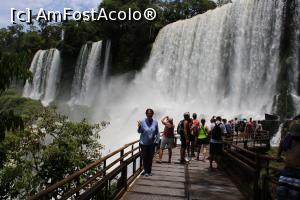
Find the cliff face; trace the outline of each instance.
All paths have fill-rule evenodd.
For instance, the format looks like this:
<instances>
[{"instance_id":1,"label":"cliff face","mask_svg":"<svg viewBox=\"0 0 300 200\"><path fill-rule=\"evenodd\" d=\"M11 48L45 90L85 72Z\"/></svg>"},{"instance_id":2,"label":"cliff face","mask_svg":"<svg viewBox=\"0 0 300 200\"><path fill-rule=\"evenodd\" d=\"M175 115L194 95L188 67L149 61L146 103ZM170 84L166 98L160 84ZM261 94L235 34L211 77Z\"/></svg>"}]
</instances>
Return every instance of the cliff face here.
<instances>
[{"instance_id":1,"label":"cliff face","mask_svg":"<svg viewBox=\"0 0 300 200\"><path fill-rule=\"evenodd\" d=\"M300 111L299 108L300 103L299 99L300 85L300 75L299 71L300 67L299 61L300 43L299 31L300 25L299 21L300 7L300 1L297 0L286 1L284 9L282 32L280 47L280 70L278 75L277 88L278 95L274 99L274 103L275 107L273 107L275 113L276 113L282 118L280 119L290 118L295 115Z\"/></svg>"}]
</instances>

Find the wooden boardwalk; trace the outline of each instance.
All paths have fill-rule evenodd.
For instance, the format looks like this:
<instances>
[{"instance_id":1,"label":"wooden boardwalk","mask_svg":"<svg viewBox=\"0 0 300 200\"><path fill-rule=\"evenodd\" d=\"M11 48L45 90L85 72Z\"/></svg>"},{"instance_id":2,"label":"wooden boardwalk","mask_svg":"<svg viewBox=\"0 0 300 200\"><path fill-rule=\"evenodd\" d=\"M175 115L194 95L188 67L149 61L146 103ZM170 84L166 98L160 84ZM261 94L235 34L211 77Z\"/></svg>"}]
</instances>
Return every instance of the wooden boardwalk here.
<instances>
[{"instance_id":1,"label":"wooden boardwalk","mask_svg":"<svg viewBox=\"0 0 300 200\"><path fill-rule=\"evenodd\" d=\"M173 149L172 163L167 163L167 150L164 151L163 162L160 164L155 162L156 158L154 158L152 171L154 175L149 177L139 176L128 189L122 198L124 200L166 200L173 199L171 200L193 199L212 200L216 199L229 200L241 200L245 198L243 196L226 174L218 170L209 171L209 161L204 162L202 161L192 160L187 164L183 165L179 163L179 156L180 148L178 147Z\"/></svg>"}]
</instances>

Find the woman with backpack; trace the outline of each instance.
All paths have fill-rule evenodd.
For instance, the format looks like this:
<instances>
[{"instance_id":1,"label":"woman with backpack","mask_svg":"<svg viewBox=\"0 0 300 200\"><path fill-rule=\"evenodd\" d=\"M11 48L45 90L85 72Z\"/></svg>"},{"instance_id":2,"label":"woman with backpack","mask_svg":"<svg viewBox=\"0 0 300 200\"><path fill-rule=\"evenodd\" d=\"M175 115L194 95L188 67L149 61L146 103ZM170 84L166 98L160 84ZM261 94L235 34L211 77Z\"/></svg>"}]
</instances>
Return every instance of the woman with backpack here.
<instances>
[{"instance_id":1,"label":"woman with backpack","mask_svg":"<svg viewBox=\"0 0 300 200\"><path fill-rule=\"evenodd\" d=\"M208 129L208 128L205 124L205 119L201 119L201 125L199 129L196 142L198 143L196 144L198 148L197 151L197 160L199 160L199 158L202 145L203 147L203 159L200 161L205 161L206 157L206 152L207 144L209 144Z\"/></svg>"}]
</instances>

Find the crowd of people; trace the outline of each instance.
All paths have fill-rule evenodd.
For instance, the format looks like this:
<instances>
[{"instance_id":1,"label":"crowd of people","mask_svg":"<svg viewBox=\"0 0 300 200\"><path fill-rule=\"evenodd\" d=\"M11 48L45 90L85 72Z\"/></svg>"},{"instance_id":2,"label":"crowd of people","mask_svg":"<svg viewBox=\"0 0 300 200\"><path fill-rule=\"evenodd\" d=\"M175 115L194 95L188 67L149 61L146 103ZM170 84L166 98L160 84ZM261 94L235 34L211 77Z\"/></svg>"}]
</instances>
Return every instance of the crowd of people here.
<instances>
[{"instance_id":1,"label":"crowd of people","mask_svg":"<svg viewBox=\"0 0 300 200\"><path fill-rule=\"evenodd\" d=\"M224 138L232 137L234 135L240 135L243 137L249 137L252 133L261 131L262 129L260 122L253 121L251 117L248 122L246 119L240 120L236 118L232 120L223 119L219 116L214 116L210 119L210 123L208 126L204 118L198 120L196 113L193 113L191 119L189 111L183 114L183 119L178 123L176 131L173 120L170 116L166 116L161 119L162 126L164 124L164 129L161 135L160 134L157 121L153 119L154 111L150 108L146 110L146 117L144 120L138 121L138 131L140 134L140 143L144 166L144 175L151 177L152 173L151 167L156 145L159 147L159 154L157 162L161 164L164 150L168 149L168 163L171 163L172 159L172 149L175 144L175 132L180 135L181 146L179 163L184 164L194 157L197 160L205 162L207 158L210 162L210 168L212 169L212 163L217 160L223 148L223 142Z\"/></svg>"},{"instance_id":2,"label":"crowd of people","mask_svg":"<svg viewBox=\"0 0 300 200\"><path fill-rule=\"evenodd\" d=\"M210 125L206 125L206 120L203 118L199 121L195 112L190 118L190 112L183 113L183 118L177 126L177 132L180 136L181 145L180 154L180 163L185 164L190 158L195 157L196 160L202 161L209 160L211 170L213 166L213 161L218 161L222 151L225 137L239 136L247 139L253 135L262 132L262 124L258 121L253 121L251 117L248 122L246 119L240 120L236 118L228 121L220 116L210 118ZM160 134L157 121L153 119L154 111L150 108L146 110L146 117L143 121L138 121L138 131L140 134L140 144L144 169L143 175L148 176L152 176L152 162L155 150L155 146L159 145L159 157L157 162L161 164L164 149L168 149L168 163L171 163L172 157L172 150L175 140L175 126L172 118L168 116L162 117L161 123L165 126L161 136ZM285 155L285 166L278 181L277 194L278 199L300 199L300 186L299 188L300 178L300 115L299 120L292 123L286 129L285 133L282 138L278 153L279 158L283 152ZM199 157L202 149L202 158Z\"/></svg>"}]
</instances>

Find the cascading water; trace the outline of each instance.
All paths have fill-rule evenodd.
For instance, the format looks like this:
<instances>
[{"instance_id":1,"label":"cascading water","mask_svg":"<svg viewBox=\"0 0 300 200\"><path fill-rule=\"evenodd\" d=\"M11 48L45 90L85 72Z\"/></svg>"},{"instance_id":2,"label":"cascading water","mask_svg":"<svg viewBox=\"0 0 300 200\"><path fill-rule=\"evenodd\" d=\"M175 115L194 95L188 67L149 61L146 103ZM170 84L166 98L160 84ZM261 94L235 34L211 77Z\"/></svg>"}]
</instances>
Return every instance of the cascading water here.
<instances>
[{"instance_id":1,"label":"cascading water","mask_svg":"<svg viewBox=\"0 0 300 200\"><path fill-rule=\"evenodd\" d=\"M105 55L104 64L102 76L102 84L100 85L104 85L105 84L108 73L109 64L110 54L111 42L109 39L106 43L105 51Z\"/></svg>"},{"instance_id":2,"label":"cascading water","mask_svg":"<svg viewBox=\"0 0 300 200\"><path fill-rule=\"evenodd\" d=\"M47 50L40 50L36 52L33 59L31 64L30 69L33 75L33 79L32 83L26 81L23 92L23 96L38 100L42 100L43 105L47 106L55 99L56 95L57 83L59 79L61 71L60 66L60 52L56 49L51 49Z\"/></svg>"},{"instance_id":3,"label":"cascading water","mask_svg":"<svg viewBox=\"0 0 300 200\"><path fill-rule=\"evenodd\" d=\"M216 113L223 114L239 114L242 110L244 114L259 115L271 110L270 100L273 98L278 70L278 62L283 2L270 0L262 1L245 0L229 4L188 20L176 22L165 27L161 30L155 42L150 60L141 77L142 81L153 81L155 84L165 86L160 89L162 93L191 108L196 108L201 112L212 114Z\"/></svg>"},{"instance_id":4,"label":"cascading water","mask_svg":"<svg viewBox=\"0 0 300 200\"><path fill-rule=\"evenodd\" d=\"M150 58L142 72L136 75L135 79L129 83L118 78L108 84L107 93L112 95L100 98L98 102L108 102L103 105L99 104L94 116L94 120L104 119L111 121L111 126L102 133L102 141L112 148L119 146L137 137L136 128L136 120L144 118L144 110L148 107L154 108L156 119L166 115L170 115L175 118L175 124L181 117L183 112L187 111L206 114L206 116L219 115L230 117L240 114L251 116L256 118L263 116L265 112L271 112L273 98L276 94L276 81L278 76L280 43L283 20L284 0L266 0L262 1L254 0L240 0L186 20L182 20L165 26L159 33L153 46ZM123 141L117 141L110 136L117 134Z\"/></svg>"},{"instance_id":5,"label":"cascading water","mask_svg":"<svg viewBox=\"0 0 300 200\"><path fill-rule=\"evenodd\" d=\"M108 68L108 63L110 47L110 41L108 41L105 50L105 58L104 63L102 68L101 63L102 59L101 54L102 56L102 41L91 43L87 43L82 47L78 57L75 69L75 73L72 85L70 104L86 105L90 106L93 102L96 94L97 94L100 84L104 82L106 79Z\"/></svg>"},{"instance_id":6,"label":"cascading water","mask_svg":"<svg viewBox=\"0 0 300 200\"><path fill-rule=\"evenodd\" d=\"M271 146L274 147L278 147L280 143L281 138L281 134L283 126L283 122L282 124L280 124L278 131L276 133L272 138L270 142Z\"/></svg>"}]
</instances>

